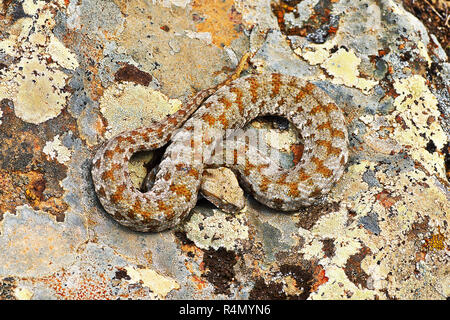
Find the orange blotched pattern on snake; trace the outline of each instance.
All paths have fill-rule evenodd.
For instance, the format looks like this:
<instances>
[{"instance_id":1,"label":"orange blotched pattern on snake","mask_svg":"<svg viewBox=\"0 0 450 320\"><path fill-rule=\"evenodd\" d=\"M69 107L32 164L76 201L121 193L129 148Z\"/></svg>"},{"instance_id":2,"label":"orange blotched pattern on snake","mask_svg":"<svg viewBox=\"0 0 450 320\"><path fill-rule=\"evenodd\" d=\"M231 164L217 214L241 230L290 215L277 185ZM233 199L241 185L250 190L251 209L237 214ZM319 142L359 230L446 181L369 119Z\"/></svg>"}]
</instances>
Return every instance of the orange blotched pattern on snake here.
<instances>
[{"instance_id":1,"label":"orange blotched pattern on snake","mask_svg":"<svg viewBox=\"0 0 450 320\"><path fill-rule=\"evenodd\" d=\"M262 203L277 210L290 211L313 204L329 191L343 173L348 156L348 136L342 111L324 91L312 83L299 78L278 74L244 76L216 89L204 90L197 94L192 101L162 122L122 133L107 141L97 152L93 160L92 175L97 195L104 208L118 222L137 231L160 231L171 228L179 223L195 205L203 171L206 166L206 160L198 157L198 148L220 143L228 131L240 129L247 123L259 116L274 115L286 118L297 128L303 140L304 148L301 160L292 168L284 169L256 151L247 147L245 161L225 164L236 172L243 187ZM135 152L160 148L171 141L165 152L151 189L144 193L132 185L128 170L128 161ZM201 137L194 136L194 127L202 127ZM233 152L242 151L242 146L237 145Z\"/></svg>"}]
</instances>

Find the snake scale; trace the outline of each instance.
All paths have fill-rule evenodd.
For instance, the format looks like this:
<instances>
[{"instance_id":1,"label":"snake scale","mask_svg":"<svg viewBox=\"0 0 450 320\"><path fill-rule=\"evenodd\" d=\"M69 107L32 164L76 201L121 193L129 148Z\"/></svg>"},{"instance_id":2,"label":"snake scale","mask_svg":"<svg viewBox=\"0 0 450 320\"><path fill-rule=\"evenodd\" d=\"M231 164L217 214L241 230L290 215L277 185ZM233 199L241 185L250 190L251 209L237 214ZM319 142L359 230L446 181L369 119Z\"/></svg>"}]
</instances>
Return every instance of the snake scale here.
<instances>
[{"instance_id":1,"label":"snake scale","mask_svg":"<svg viewBox=\"0 0 450 320\"><path fill-rule=\"evenodd\" d=\"M229 131L241 129L245 124L259 116L272 115L287 118L296 128L302 137L304 146L301 160L292 168L284 169L269 161L259 154L255 156L248 150L244 161L227 164L239 177L241 185L260 202L274 209L290 211L313 204L329 192L336 181L342 176L348 157L348 136L342 111L324 91L312 83L300 78L274 73L273 74L249 75L234 80L218 88L201 91L189 102L163 121L122 133L107 141L97 152L93 160L92 175L96 193L105 210L119 223L137 231L156 232L171 228L185 218L196 203L203 171L206 166L205 159L198 159L198 148L219 143ZM133 154L140 151L160 148L170 142L159 165L152 188L143 193L132 185L128 170L128 162ZM202 130L201 136L196 136L193 129L201 125Z\"/></svg>"}]
</instances>

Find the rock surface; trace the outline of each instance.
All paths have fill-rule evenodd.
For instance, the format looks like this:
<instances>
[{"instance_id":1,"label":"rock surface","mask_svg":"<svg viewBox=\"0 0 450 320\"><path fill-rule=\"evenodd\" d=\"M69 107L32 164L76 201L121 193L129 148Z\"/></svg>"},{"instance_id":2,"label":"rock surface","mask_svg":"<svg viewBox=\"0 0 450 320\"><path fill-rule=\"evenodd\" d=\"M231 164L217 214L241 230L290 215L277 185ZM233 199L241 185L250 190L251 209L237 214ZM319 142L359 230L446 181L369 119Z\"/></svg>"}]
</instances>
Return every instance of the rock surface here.
<instances>
[{"instance_id":1,"label":"rock surface","mask_svg":"<svg viewBox=\"0 0 450 320\"><path fill-rule=\"evenodd\" d=\"M245 205L244 193L239 184L234 174L230 169L222 167L223 168L211 169L206 169L202 177L201 190L201 194L213 204L222 210L229 213L236 213L243 209Z\"/></svg>"},{"instance_id":2,"label":"rock surface","mask_svg":"<svg viewBox=\"0 0 450 320\"><path fill-rule=\"evenodd\" d=\"M20 0L2 2L0 9L0 253L0 299L318 299L444 299L450 297L449 204L450 147L449 142L449 70L447 56L435 37L412 15L394 0L272 0L166 0L129 2L114 0ZM100 144L117 132L158 120L176 111L196 91L214 86L227 78L245 52L252 52L250 72L274 71L311 79L337 101L346 114L351 150L347 171L322 204L289 214L270 210L246 195L244 210L232 216L201 200L185 223L174 230L158 234L140 234L119 226L104 212L95 195L90 174L91 158ZM260 119L247 126L249 131L269 127L266 143L280 152L282 164L290 166L301 158L301 140L287 123L276 119ZM129 166L137 168L134 180L143 179L143 164L150 157L141 157Z\"/></svg>"}]
</instances>

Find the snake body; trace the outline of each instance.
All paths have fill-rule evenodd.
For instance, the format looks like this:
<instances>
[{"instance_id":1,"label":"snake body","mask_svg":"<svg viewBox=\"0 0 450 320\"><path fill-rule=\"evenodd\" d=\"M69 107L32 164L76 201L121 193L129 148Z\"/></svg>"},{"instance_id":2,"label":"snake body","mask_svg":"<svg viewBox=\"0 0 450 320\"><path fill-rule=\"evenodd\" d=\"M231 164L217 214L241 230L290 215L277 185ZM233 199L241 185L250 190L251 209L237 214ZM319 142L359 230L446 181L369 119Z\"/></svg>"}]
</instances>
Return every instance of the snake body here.
<instances>
[{"instance_id":1,"label":"snake body","mask_svg":"<svg viewBox=\"0 0 450 320\"><path fill-rule=\"evenodd\" d=\"M279 167L256 152L244 150L248 154L243 161L226 164L237 173L242 186L264 205L280 210L289 211L313 204L330 190L343 173L348 157L348 136L342 111L324 91L312 83L300 78L274 73L241 77L219 88L202 91L190 102L163 121L119 134L106 142L97 152L93 160L92 175L96 193L105 210L121 224L136 230L157 232L174 227L184 218L196 204L201 177L207 163L199 154L199 148L217 145L229 131L243 128L245 124L259 116L272 115L285 117L297 128L303 140L304 146L302 158L293 168L285 169ZM128 170L128 162L131 156L138 151L159 149L169 142L151 189L144 193L132 186ZM195 134L195 128L202 127L201 136ZM235 155L240 150L236 146Z\"/></svg>"}]
</instances>

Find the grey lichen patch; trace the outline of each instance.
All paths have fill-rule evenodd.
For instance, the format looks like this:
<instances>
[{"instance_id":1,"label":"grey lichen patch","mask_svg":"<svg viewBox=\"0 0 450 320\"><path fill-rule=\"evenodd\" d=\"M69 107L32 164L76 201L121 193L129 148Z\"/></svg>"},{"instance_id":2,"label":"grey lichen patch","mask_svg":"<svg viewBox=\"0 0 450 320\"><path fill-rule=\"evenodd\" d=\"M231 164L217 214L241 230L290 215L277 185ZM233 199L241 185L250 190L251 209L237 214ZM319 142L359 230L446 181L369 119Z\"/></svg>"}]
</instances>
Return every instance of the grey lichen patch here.
<instances>
[{"instance_id":1,"label":"grey lichen patch","mask_svg":"<svg viewBox=\"0 0 450 320\"><path fill-rule=\"evenodd\" d=\"M375 174L373 170L368 170L364 172L362 176L363 181L365 182L369 185L369 189L371 187L379 187L381 186L375 176Z\"/></svg>"},{"instance_id":2,"label":"grey lichen patch","mask_svg":"<svg viewBox=\"0 0 450 320\"><path fill-rule=\"evenodd\" d=\"M18 207L16 215L6 214L0 224L1 231L0 242L2 249L0 253L0 259L2 263L0 266L0 275L6 275L13 274L24 277L31 277L47 275L71 264L77 256L76 248L86 240L86 230L84 224L80 222L80 217L67 211L66 216L65 223L59 223L47 214L39 211L35 211L27 206Z\"/></svg>"},{"instance_id":3,"label":"grey lichen patch","mask_svg":"<svg viewBox=\"0 0 450 320\"><path fill-rule=\"evenodd\" d=\"M229 215L219 210L213 209L213 214L207 214L203 209L195 208L193 213L188 222L183 226L187 237L195 243L195 245L203 249L207 249L211 248L216 250L220 248L224 248L228 250L236 250L242 248L243 241L247 240L249 235L248 228L245 223L245 213L237 215Z\"/></svg>"},{"instance_id":4,"label":"grey lichen patch","mask_svg":"<svg viewBox=\"0 0 450 320\"><path fill-rule=\"evenodd\" d=\"M122 30L125 19L124 19L118 6L112 1L105 1L85 0L87 1L77 2L71 1L67 9L68 16L67 17L67 24L70 29L78 29L83 28L87 34L95 34L102 37L114 35Z\"/></svg>"},{"instance_id":5,"label":"grey lichen patch","mask_svg":"<svg viewBox=\"0 0 450 320\"><path fill-rule=\"evenodd\" d=\"M267 222L261 224L260 228L262 232L261 236L263 241L265 256L268 261L272 261L276 260L276 253L279 252L282 246L281 238L283 233L277 228Z\"/></svg>"},{"instance_id":6,"label":"grey lichen patch","mask_svg":"<svg viewBox=\"0 0 450 320\"><path fill-rule=\"evenodd\" d=\"M252 64L259 70L268 70L276 72L280 72L300 77L309 77L313 75L317 72L316 67L313 67L303 60L297 59L295 57L291 51L285 39L278 29L268 31L264 36L262 43L257 42L255 43L251 43L251 50L257 52L251 59ZM262 31L256 27L252 32L253 39L261 35Z\"/></svg>"},{"instance_id":7,"label":"grey lichen patch","mask_svg":"<svg viewBox=\"0 0 450 320\"><path fill-rule=\"evenodd\" d=\"M373 214L369 213L369 214L365 216L360 218L359 221L366 229L372 232L376 235L379 235L381 231L378 225L378 217L376 213Z\"/></svg>"}]
</instances>

